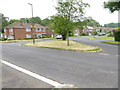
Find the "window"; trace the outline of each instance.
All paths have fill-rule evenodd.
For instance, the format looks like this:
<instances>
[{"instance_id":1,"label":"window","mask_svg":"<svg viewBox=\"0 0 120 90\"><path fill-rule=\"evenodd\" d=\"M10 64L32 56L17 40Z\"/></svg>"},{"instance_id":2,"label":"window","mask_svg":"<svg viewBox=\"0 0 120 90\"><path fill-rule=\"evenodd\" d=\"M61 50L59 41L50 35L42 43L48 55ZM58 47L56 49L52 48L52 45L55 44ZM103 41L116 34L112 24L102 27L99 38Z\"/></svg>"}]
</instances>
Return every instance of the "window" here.
<instances>
[{"instance_id":1,"label":"window","mask_svg":"<svg viewBox=\"0 0 120 90\"><path fill-rule=\"evenodd\" d=\"M41 31L45 31L45 29L43 28L41 28Z\"/></svg>"},{"instance_id":2,"label":"window","mask_svg":"<svg viewBox=\"0 0 120 90\"><path fill-rule=\"evenodd\" d=\"M13 28L12 28L8 30L10 31L8 32L13 32Z\"/></svg>"},{"instance_id":3,"label":"window","mask_svg":"<svg viewBox=\"0 0 120 90\"><path fill-rule=\"evenodd\" d=\"M31 35L30 34L26 34L26 38L31 38Z\"/></svg>"},{"instance_id":4,"label":"window","mask_svg":"<svg viewBox=\"0 0 120 90\"><path fill-rule=\"evenodd\" d=\"M40 28L36 28L36 32L37 32L41 31Z\"/></svg>"},{"instance_id":5,"label":"window","mask_svg":"<svg viewBox=\"0 0 120 90\"><path fill-rule=\"evenodd\" d=\"M31 32L31 28L26 28L26 32Z\"/></svg>"}]
</instances>

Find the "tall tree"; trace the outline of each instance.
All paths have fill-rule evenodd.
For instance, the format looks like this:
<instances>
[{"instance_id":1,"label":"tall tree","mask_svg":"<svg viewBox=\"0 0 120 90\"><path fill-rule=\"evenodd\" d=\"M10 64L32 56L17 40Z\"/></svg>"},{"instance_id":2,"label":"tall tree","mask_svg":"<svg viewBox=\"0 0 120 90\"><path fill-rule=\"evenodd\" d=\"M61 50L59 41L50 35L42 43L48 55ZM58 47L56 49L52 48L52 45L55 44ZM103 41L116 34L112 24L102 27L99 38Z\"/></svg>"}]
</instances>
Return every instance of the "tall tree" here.
<instances>
[{"instance_id":1,"label":"tall tree","mask_svg":"<svg viewBox=\"0 0 120 90\"><path fill-rule=\"evenodd\" d=\"M0 32L4 33L4 27L5 27L9 24L8 21L9 18L4 16L4 14L0 13L0 22L1 20L0 27Z\"/></svg>"},{"instance_id":2,"label":"tall tree","mask_svg":"<svg viewBox=\"0 0 120 90\"><path fill-rule=\"evenodd\" d=\"M71 24L71 22L76 22L81 20L82 19L83 19L85 13L84 12L85 8L89 6L89 4L81 2L83 1L81 0L59 0L57 4L56 10L58 11L56 16L60 18L55 18L56 20L53 25L55 25L55 24L60 22L61 21L59 20L64 21L66 21L64 22L62 22L60 23L64 23L66 24L64 25L65 24L61 24L60 27L62 27L63 27L64 30L61 30L63 28L61 28L60 29L61 32L68 30L67 31L66 33L62 33L63 39L64 40L65 40L67 36L67 43L68 41L67 45L69 45L69 40L68 35L69 37L69 31L73 30L73 26L75 25ZM57 30L59 29L59 27L59 26L58 26L54 29ZM68 22L66 23L65 22Z\"/></svg>"},{"instance_id":3,"label":"tall tree","mask_svg":"<svg viewBox=\"0 0 120 90\"><path fill-rule=\"evenodd\" d=\"M115 2L112 1L104 2L104 8L108 8L112 13L115 11L119 11L120 9L120 1L118 0L113 1Z\"/></svg>"}]
</instances>

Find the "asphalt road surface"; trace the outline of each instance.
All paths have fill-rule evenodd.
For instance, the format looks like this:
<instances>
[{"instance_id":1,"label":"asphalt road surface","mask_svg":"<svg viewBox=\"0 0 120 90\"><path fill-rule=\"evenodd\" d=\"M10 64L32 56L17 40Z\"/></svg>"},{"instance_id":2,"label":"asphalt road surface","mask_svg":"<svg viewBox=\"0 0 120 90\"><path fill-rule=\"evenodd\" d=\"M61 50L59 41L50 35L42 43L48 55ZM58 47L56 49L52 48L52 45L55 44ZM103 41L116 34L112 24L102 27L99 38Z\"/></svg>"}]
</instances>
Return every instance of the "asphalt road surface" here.
<instances>
[{"instance_id":1,"label":"asphalt road surface","mask_svg":"<svg viewBox=\"0 0 120 90\"><path fill-rule=\"evenodd\" d=\"M90 52L92 53L84 52L80 52L61 50L45 48L39 48L27 47L21 46L21 44L26 43L28 42L7 43L3 43L2 48L2 59L11 63L18 66L31 71L55 81L65 84L71 84L76 86L80 88L117 88L118 86L118 48L116 45L102 44L97 41L89 41L85 38L70 38L72 39L82 43L88 44L89 45L98 46L104 49L104 52ZM48 83L41 82L43 81L32 80L33 78L19 72L5 65L3 65L3 71L2 69L3 77L3 87L11 87L10 83L15 87L14 81L20 81L16 87L31 87L31 85L33 85L32 87L51 87L53 86L46 84ZM18 79L12 79L14 76L15 73L17 78L18 76ZM11 78L10 81L7 79ZM28 81L32 81L31 82L27 82ZM22 83L22 84L19 83L23 82ZM36 82L36 84L33 83ZM6 75L9 74L11 75ZM24 80L26 81L25 83Z\"/></svg>"}]
</instances>

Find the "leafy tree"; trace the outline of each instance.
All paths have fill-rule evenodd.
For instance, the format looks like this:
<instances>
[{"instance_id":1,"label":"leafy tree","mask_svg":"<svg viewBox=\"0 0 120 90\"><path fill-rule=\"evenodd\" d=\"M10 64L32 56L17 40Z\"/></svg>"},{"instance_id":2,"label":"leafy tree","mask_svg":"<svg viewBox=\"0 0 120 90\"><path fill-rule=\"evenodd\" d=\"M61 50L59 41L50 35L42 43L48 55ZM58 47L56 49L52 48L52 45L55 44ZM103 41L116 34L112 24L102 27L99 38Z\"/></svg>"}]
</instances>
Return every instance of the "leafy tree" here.
<instances>
[{"instance_id":1,"label":"leafy tree","mask_svg":"<svg viewBox=\"0 0 120 90\"><path fill-rule=\"evenodd\" d=\"M67 36L66 38L67 34L67 31L69 34L70 30L71 32L74 27L73 26L73 22L68 20L62 16L58 15L59 16L52 16L52 21L53 25L52 23L52 29L56 31L55 32L62 35L64 41L65 39L66 41ZM69 33L68 31L69 29Z\"/></svg>"},{"instance_id":2,"label":"leafy tree","mask_svg":"<svg viewBox=\"0 0 120 90\"><path fill-rule=\"evenodd\" d=\"M19 22L20 20L20 22L29 23L29 18L20 18Z\"/></svg>"},{"instance_id":3,"label":"leafy tree","mask_svg":"<svg viewBox=\"0 0 120 90\"><path fill-rule=\"evenodd\" d=\"M40 25L47 26L49 23L50 25L50 20L46 18L47 19L43 19L41 22L43 23Z\"/></svg>"},{"instance_id":4,"label":"leafy tree","mask_svg":"<svg viewBox=\"0 0 120 90\"><path fill-rule=\"evenodd\" d=\"M9 24L8 21L8 17L5 17L4 14L0 13L0 22L3 22L1 23L0 24L0 32L4 33L4 27L5 27Z\"/></svg>"},{"instance_id":5,"label":"leafy tree","mask_svg":"<svg viewBox=\"0 0 120 90\"><path fill-rule=\"evenodd\" d=\"M89 19L89 23L88 21L86 25L89 26L94 26L99 27L100 26L99 22L98 22L95 20L91 19L90 21Z\"/></svg>"},{"instance_id":6,"label":"leafy tree","mask_svg":"<svg viewBox=\"0 0 120 90\"><path fill-rule=\"evenodd\" d=\"M115 0L117 1L111 2L112 1L104 2L104 8L108 8L112 13L115 11L119 11L120 9L120 1L119 0Z\"/></svg>"},{"instance_id":7,"label":"leafy tree","mask_svg":"<svg viewBox=\"0 0 120 90\"><path fill-rule=\"evenodd\" d=\"M21 20L15 19L11 19L9 22L9 24L11 24L19 22Z\"/></svg>"},{"instance_id":8,"label":"leafy tree","mask_svg":"<svg viewBox=\"0 0 120 90\"><path fill-rule=\"evenodd\" d=\"M120 23L107 23L109 24L104 24L104 28L105 27L113 28L120 27Z\"/></svg>"},{"instance_id":9,"label":"leafy tree","mask_svg":"<svg viewBox=\"0 0 120 90\"><path fill-rule=\"evenodd\" d=\"M33 17L29 19L29 22L36 24L42 24L42 19L41 21L40 17Z\"/></svg>"},{"instance_id":10,"label":"leafy tree","mask_svg":"<svg viewBox=\"0 0 120 90\"><path fill-rule=\"evenodd\" d=\"M69 31L73 30L73 28L75 25L70 23L75 22L76 22L81 20L84 16L85 13L84 12L85 8L89 6L89 4L81 2L83 1L81 0L61 0L59 1L58 1L56 9L58 11L56 16L57 17L53 18L55 22L54 23L53 25L57 24L59 26L55 26L55 31L59 31L59 34L62 34L63 38L63 40L66 40L67 37L67 43L68 41L67 45L69 45L69 40L68 35L69 37Z\"/></svg>"}]
</instances>

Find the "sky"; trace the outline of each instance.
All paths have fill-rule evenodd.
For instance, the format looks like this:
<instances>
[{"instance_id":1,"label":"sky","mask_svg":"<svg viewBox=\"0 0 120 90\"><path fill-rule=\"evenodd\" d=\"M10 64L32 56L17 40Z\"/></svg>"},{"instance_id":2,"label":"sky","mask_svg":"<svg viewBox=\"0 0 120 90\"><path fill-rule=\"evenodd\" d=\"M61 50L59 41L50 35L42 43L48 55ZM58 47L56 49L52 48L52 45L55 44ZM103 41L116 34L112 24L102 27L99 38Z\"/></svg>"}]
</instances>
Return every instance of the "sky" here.
<instances>
[{"instance_id":1,"label":"sky","mask_svg":"<svg viewBox=\"0 0 120 90\"><path fill-rule=\"evenodd\" d=\"M4 14L4 16L9 17L11 19L29 18L32 16L31 11L31 6L27 4L30 3L34 4L33 5L33 15L34 17L37 16L41 18L42 19L44 19L50 16L55 15L57 11L56 11L54 6L55 6L56 3L55 0L2 0L0 4L0 13ZM86 2L90 4L90 8L87 8L86 11L86 15L84 16L91 17L97 21L102 25L109 23L113 23L111 22L117 23L118 21L118 12L116 11L113 13L109 13L111 12L107 9L104 9L103 6L103 2L105 1L109 1L107 0L83 0L83 2Z\"/></svg>"}]
</instances>

